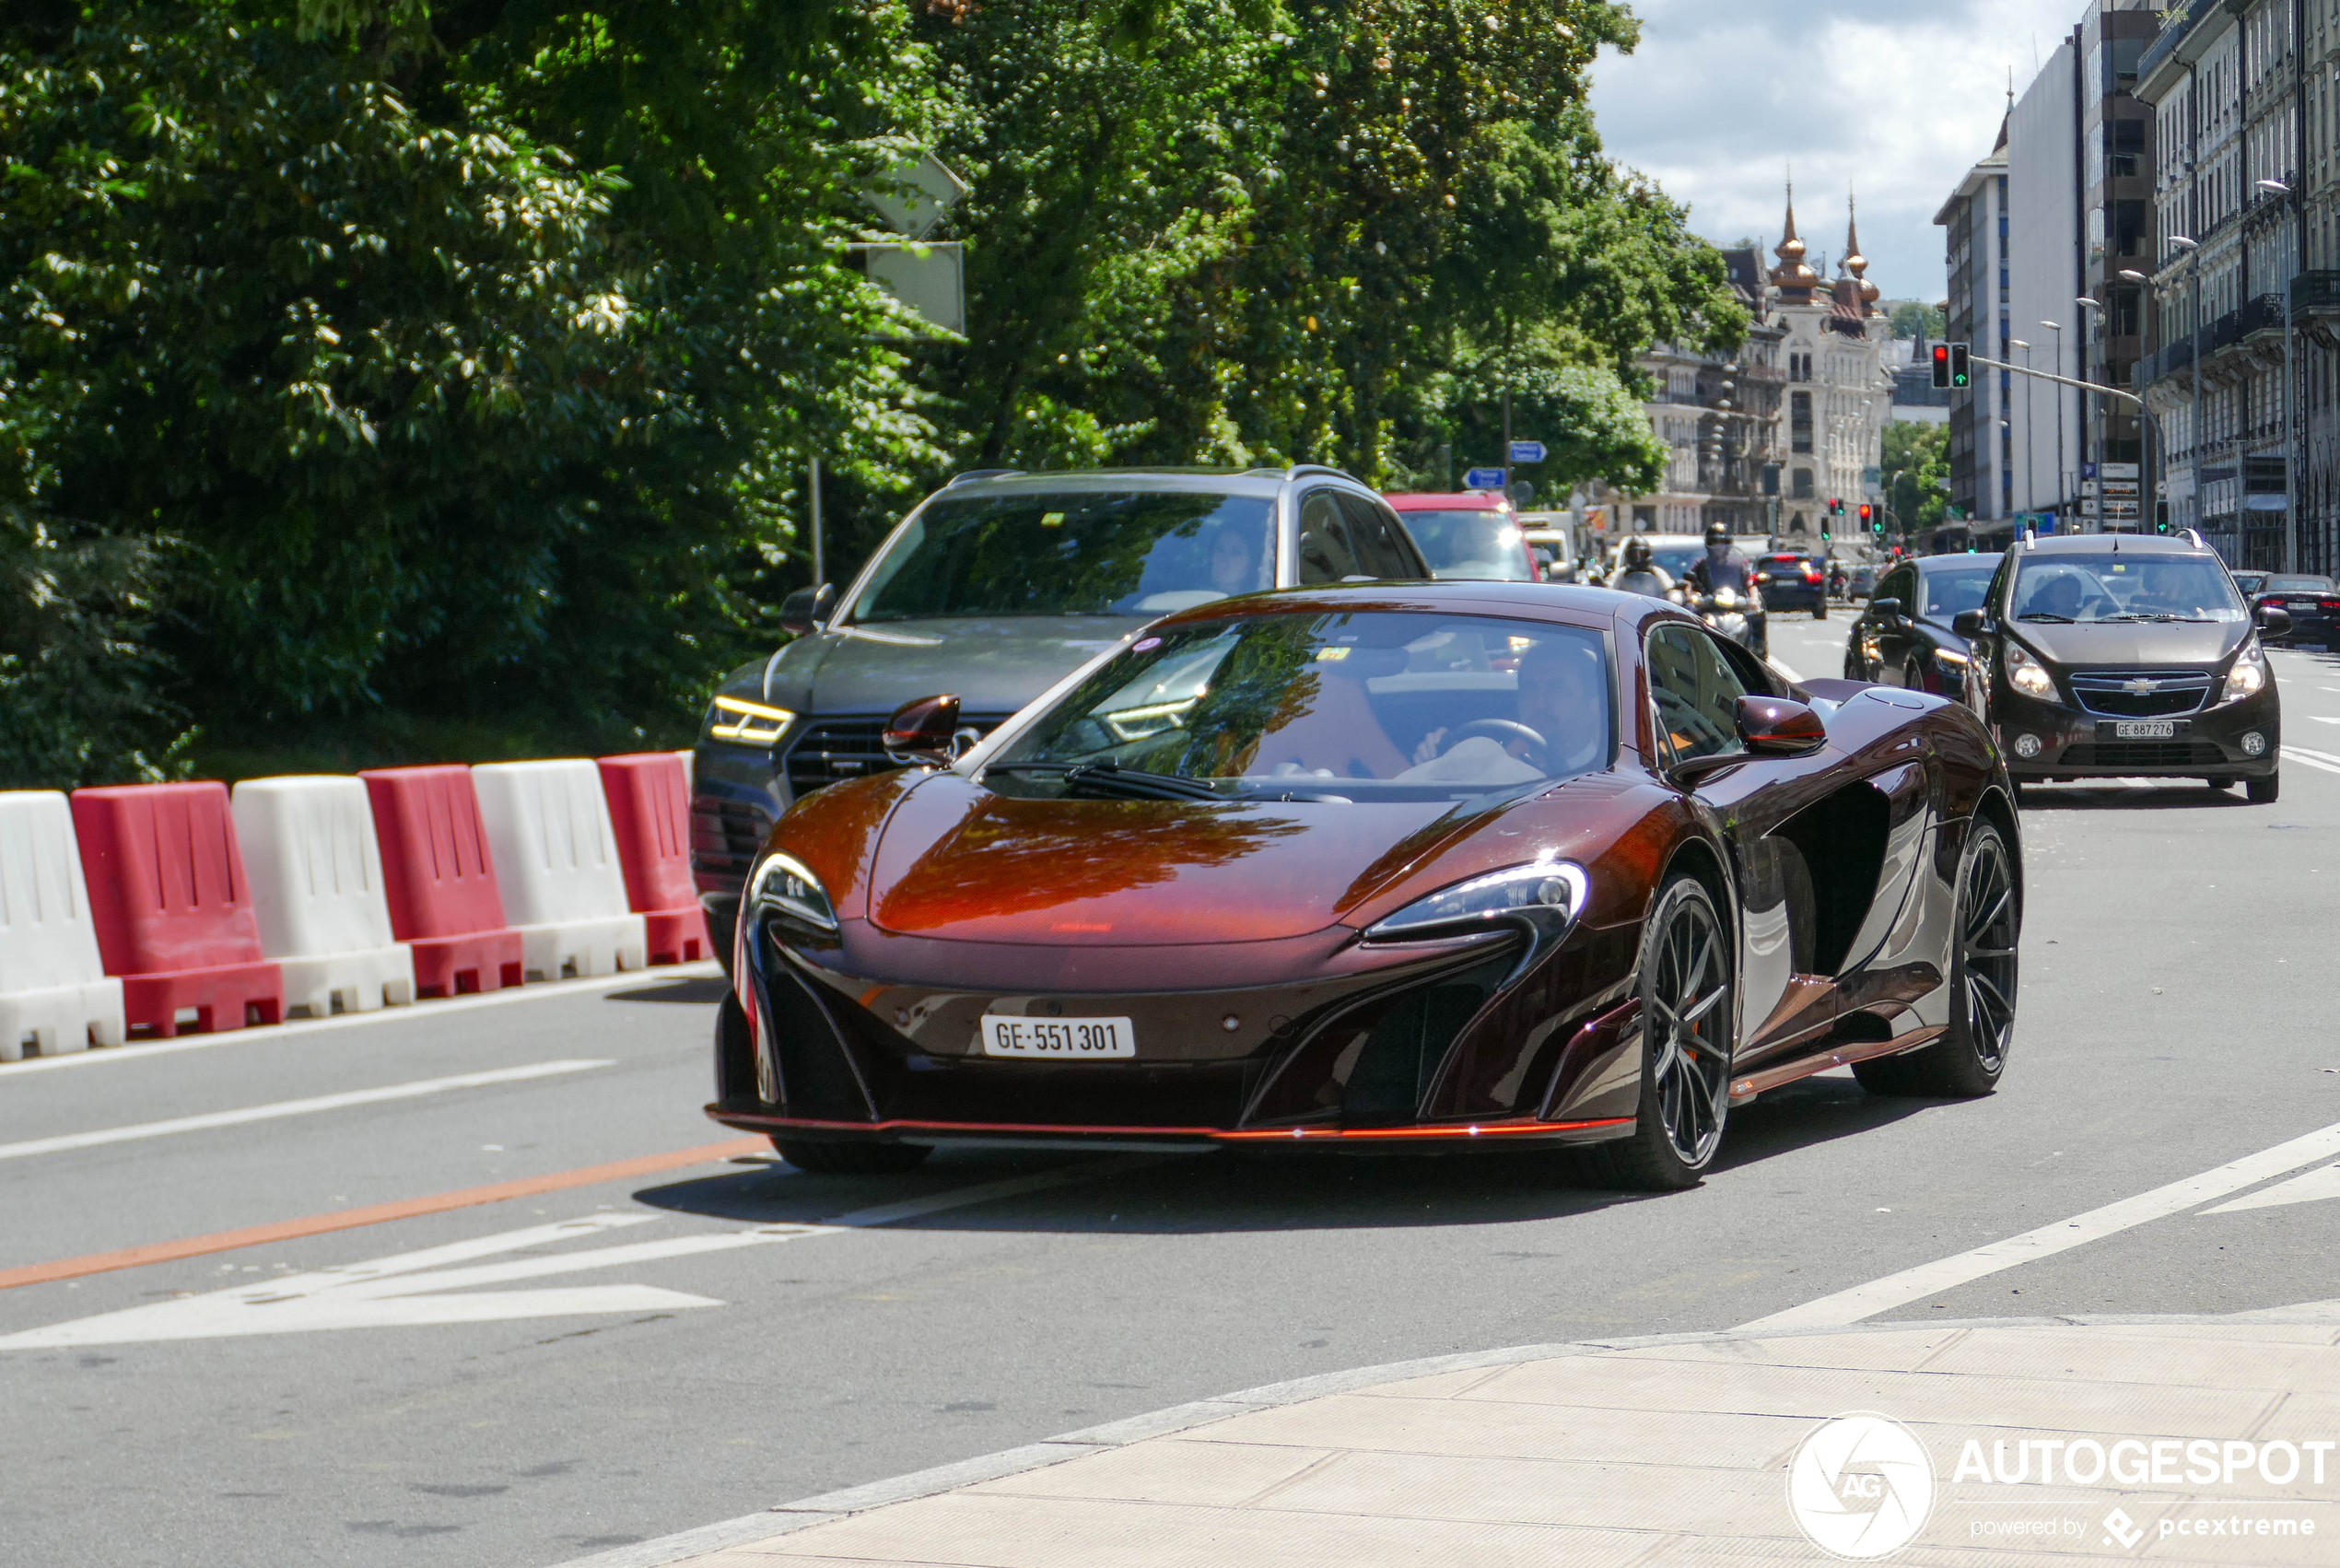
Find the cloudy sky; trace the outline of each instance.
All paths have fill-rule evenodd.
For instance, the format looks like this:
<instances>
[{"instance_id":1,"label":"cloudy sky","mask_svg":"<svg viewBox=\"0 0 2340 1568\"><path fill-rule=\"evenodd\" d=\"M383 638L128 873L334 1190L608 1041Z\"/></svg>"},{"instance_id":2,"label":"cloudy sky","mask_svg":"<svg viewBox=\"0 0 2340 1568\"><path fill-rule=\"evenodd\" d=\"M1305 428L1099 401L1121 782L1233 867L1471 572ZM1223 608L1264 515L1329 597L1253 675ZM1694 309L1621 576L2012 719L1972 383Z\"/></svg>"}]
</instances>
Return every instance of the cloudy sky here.
<instances>
[{"instance_id":1,"label":"cloudy sky","mask_svg":"<svg viewBox=\"0 0 2340 1568\"><path fill-rule=\"evenodd\" d=\"M1831 271L1843 245L1846 189L1858 193L1863 247L1886 298L1941 298L1945 289L1942 232L1930 222L1960 176L1990 148L2005 109L2008 70L2019 97L2042 60L2085 13L2087 0L1633 0L1644 25L1643 43L1632 56L1605 55L1597 69L1593 99L1609 150L1690 204L1695 228L1719 244L1750 234L1778 243L1784 172L1793 163L1798 222L1816 264L1825 252Z\"/></svg>"}]
</instances>

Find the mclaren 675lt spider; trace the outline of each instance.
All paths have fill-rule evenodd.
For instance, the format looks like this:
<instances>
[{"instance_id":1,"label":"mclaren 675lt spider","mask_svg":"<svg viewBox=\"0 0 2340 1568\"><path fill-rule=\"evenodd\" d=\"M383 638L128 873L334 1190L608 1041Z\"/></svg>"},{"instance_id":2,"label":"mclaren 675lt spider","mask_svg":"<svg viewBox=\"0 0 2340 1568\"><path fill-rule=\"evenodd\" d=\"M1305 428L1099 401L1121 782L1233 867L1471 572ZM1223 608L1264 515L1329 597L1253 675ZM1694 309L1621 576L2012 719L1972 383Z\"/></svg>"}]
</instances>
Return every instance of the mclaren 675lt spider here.
<instances>
[{"instance_id":1,"label":"mclaren 675lt spider","mask_svg":"<svg viewBox=\"0 0 2340 1568\"><path fill-rule=\"evenodd\" d=\"M952 696L905 705L885 737L900 769L823 789L785 813L750 872L716 1047L718 1122L770 1135L790 1162L822 1172L905 1169L942 1143L1363 1149L1562 1145L1603 1181L1652 1189L1692 1185L1714 1161L1733 1106L1842 1063L1875 1093L1972 1096L1997 1084L2013 1028L2023 880L2014 794L1992 739L1968 709L1924 692L1834 680L1792 684L1663 601L1585 588L1476 582L1347 584L1246 595L1177 613L1129 636L965 752Z\"/></svg>"}]
</instances>

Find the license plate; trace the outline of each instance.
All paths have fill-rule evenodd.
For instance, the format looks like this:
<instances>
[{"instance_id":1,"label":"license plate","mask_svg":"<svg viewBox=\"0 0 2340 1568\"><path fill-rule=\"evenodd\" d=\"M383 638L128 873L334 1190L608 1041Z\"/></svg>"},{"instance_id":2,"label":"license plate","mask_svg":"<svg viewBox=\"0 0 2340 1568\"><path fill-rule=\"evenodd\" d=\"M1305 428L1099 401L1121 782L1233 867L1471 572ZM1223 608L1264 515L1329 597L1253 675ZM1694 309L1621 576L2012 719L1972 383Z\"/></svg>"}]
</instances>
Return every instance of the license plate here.
<instances>
[{"instance_id":1,"label":"license plate","mask_svg":"<svg viewBox=\"0 0 2340 1568\"><path fill-rule=\"evenodd\" d=\"M984 1055L998 1058L1063 1059L1128 1059L1135 1057L1134 1030L1129 1018L1040 1018L987 1015L981 1020Z\"/></svg>"},{"instance_id":2,"label":"license plate","mask_svg":"<svg viewBox=\"0 0 2340 1568\"><path fill-rule=\"evenodd\" d=\"M2117 722L2115 726L2115 738L2123 740L2171 739L2176 735L2175 722L2170 720L2146 721L2130 720Z\"/></svg>"},{"instance_id":3,"label":"license plate","mask_svg":"<svg viewBox=\"0 0 2340 1568\"><path fill-rule=\"evenodd\" d=\"M2315 610L2318 606L2316 601L2288 601L2287 609L2294 611L2307 612Z\"/></svg>"}]
</instances>

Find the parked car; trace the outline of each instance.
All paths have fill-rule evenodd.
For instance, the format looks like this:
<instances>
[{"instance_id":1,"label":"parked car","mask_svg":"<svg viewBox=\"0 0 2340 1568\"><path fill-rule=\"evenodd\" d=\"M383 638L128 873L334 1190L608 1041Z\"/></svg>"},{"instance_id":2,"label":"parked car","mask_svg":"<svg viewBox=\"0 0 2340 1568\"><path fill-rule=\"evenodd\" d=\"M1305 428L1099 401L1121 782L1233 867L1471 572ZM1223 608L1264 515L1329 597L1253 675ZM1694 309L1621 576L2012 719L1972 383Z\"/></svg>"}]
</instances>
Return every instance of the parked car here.
<instances>
[{"instance_id":1,"label":"parked car","mask_svg":"<svg viewBox=\"0 0 2340 1568\"><path fill-rule=\"evenodd\" d=\"M1543 577L1509 500L1486 491L1453 493L1396 493L1383 497L1395 510L1439 579L1538 581Z\"/></svg>"},{"instance_id":2,"label":"parked car","mask_svg":"<svg viewBox=\"0 0 2340 1568\"><path fill-rule=\"evenodd\" d=\"M1180 611L1096 661L963 755L947 698L916 704L895 718L896 743L926 766L821 791L785 815L753 871L738 983L718 1013L713 1120L771 1137L785 1160L815 1172L904 1170L939 1145L1575 1150L1616 1186L1677 1189L1712 1168L1733 1103L1845 1062L1878 1094L1983 1094L2000 1082L2014 1021L2022 882L2018 818L2003 765L1971 714L1953 703L1824 680L1798 688L1664 601L1580 588L1478 583L1293 590Z\"/></svg>"},{"instance_id":3,"label":"parked car","mask_svg":"<svg viewBox=\"0 0 2340 1568\"><path fill-rule=\"evenodd\" d=\"M2329 648L2340 643L2340 592L2331 577L2311 575L2269 575L2250 595L2254 606L2279 606L2289 615L2290 630L2281 641L2295 647Z\"/></svg>"},{"instance_id":4,"label":"parked car","mask_svg":"<svg viewBox=\"0 0 2340 1568\"><path fill-rule=\"evenodd\" d=\"M1848 638L1843 669L1845 678L1908 687L1961 698L1970 655L1967 640L1953 629L1958 614L1982 605L2001 557L1996 552L1924 556L1901 563L1886 575L1877 594L1871 597Z\"/></svg>"},{"instance_id":5,"label":"parked car","mask_svg":"<svg viewBox=\"0 0 2340 1568\"><path fill-rule=\"evenodd\" d=\"M839 595L829 584L791 594L780 617L796 640L730 674L709 706L696 750L692 820L694 874L718 954L730 958L731 934L746 873L775 822L792 802L823 787L903 766L883 743L886 718L910 697L944 691L959 697L958 744L969 744L1082 664L1164 614L1272 587L1364 579L1422 581L1430 570L1395 514L1369 488L1334 469L1305 465L1276 470L1022 474L993 472L962 475L910 511Z\"/></svg>"},{"instance_id":6,"label":"parked car","mask_svg":"<svg viewBox=\"0 0 2340 1568\"><path fill-rule=\"evenodd\" d=\"M1814 619L1827 619L1828 604L1824 562L1802 552L1784 551L1755 556L1756 582L1769 611L1803 610L1810 612Z\"/></svg>"},{"instance_id":7,"label":"parked car","mask_svg":"<svg viewBox=\"0 0 2340 1568\"><path fill-rule=\"evenodd\" d=\"M1952 628L1971 645L1965 697L1995 733L2016 783L2121 776L2203 778L2217 788L2241 781L2253 803L2274 802L2279 792L2280 708L2274 673L2260 637L2279 638L2290 629L2287 613L2276 605L2247 606L2219 558L2192 537L2099 533L2019 541L2004 555L1979 606L1955 615Z\"/></svg>"}]
</instances>

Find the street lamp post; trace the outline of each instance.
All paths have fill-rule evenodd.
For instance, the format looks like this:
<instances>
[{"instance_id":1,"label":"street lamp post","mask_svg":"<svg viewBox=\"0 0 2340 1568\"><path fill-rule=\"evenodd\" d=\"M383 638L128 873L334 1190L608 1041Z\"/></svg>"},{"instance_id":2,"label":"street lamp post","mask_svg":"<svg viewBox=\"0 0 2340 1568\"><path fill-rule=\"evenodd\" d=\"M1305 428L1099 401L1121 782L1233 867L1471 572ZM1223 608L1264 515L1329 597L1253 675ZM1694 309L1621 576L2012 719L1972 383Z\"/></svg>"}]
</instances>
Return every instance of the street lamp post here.
<instances>
[{"instance_id":1,"label":"street lamp post","mask_svg":"<svg viewBox=\"0 0 2340 1568\"><path fill-rule=\"evenodd\" d=\"M2055 396L2056 462L2055 474L2060 521L2069 497L2069 486L2065 475L2064 427L2063 413L2066 402L2060 389ZM2061 326L2056 322L2043 320L2039 324L2055 333L2053 347L2054 371L2059 377L2064 371L2061 354Z\"/></svg>"},{"instance_id":2,"label":"street lamp post","mask_svg":"<svg viewBox=\"0 0 2340 1568\"><path fill-rule=\"evenodd\" d=\"M2297 266L2287 264L2283 292L2284 325L2284 510L2283 570L2291 574L2298 570L2298 532L2294 501L2295 489L2293 475L2295 454L2293 291ZM2293 206L2293 222L2299 221L2297 198L2289 186L2274 179L2260 179L2257 186L2289 201Z\"/></svg>"},{"instance_id":3,"label":"street lamp post","mask_svg":"<svg viewBox=\"0 0 2340 1568\"><path fill-rule=\"evenodd\" d=\"M2022 392L2025 459L2024 510L2035 514L2040 510L2036 504L2036 443L2033 438L2031 404L2032 393L2028 373L2030 368L2030 344L2019 339L2009 339L2010 346L2023 351L2024 366L2027 375Z\"/></svg>"}]
</instances>

